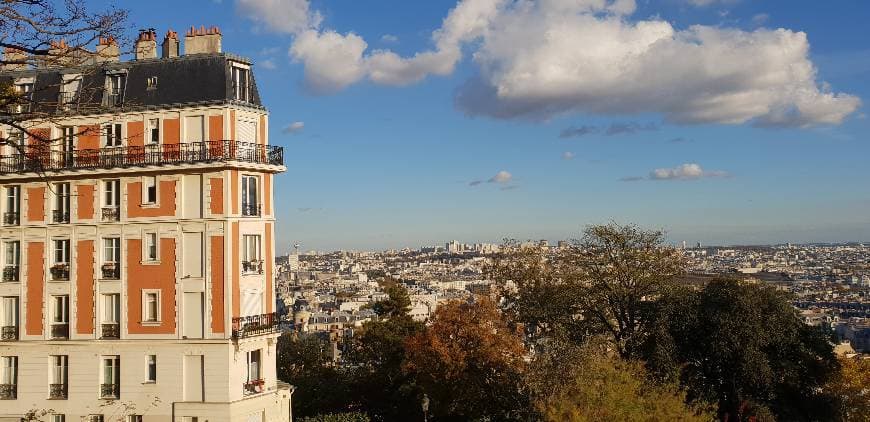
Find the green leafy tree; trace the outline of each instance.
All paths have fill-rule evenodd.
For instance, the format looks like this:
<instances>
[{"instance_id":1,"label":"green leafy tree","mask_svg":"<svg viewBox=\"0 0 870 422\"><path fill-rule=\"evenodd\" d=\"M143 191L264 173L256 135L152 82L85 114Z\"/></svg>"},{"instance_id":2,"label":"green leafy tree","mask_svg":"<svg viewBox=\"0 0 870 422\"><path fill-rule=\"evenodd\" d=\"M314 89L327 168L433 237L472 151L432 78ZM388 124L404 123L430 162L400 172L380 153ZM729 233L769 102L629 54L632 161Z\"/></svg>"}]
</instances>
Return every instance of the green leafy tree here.
<instances>
[{"instance_id":1,"label":"green leafy tree","mask_svg":"<svg viewBox=\"0 0 870 422\"><path fill-rule=\"evenodd\" d=\"M646 352L650 367L662 377L676 376L687 391L689 400L716 403L720 417L730 420L741 420L770 412L779 420L830 420L834 414L834 401L822 391L829 377L837 372L837 363L831 345L820 331L804 324L784 295L772 287L738 282L734 280L714 280L699 291L688 290L676 291L659 301L656 333L649 340Z\"/></svg>"},{"instance_id":2,"label":"green leafy tree","mask_svg":"<svg viewBox=\"0 0 870 422\"><path fill-rule=\"evenodd\" d=\"M347 412L343 413L329 413L306 417L299 419L300 422L369 422L371 419L364 412Z\"/></svg>"},{"instance_id":3,"label":"green leafy tree","mask_svg":"<svg viewBox=\"0 0 870 422\"><path fill-rule=\"evenodd\" d=\"M315 335L284 334L279 338L276 361L278 378L294 386L295 390L292 402L293 414L300 417L315 415L326 412L343 412L349 408L350 383L345 371L333 366L328 353L329 344Z\"/></svg>"},{"instance_id":4,"label":"green leafy tree","mask_svg":"<svg viewBox=\"0 0 870 422\"><path fill-rule=\"evenodd\" d=\"M838 415L841 420L847 422L870 422L870 359L856 359L843 357L839 359L841 367L840 371L828 382L825 389L829 394L838 399Z\"/></svg>"},{"instance_id":5,"label":"green leafy tree","mask_svg":"<svg viewBox=\"0 0 870 422\"><path fill-rule=\"evenodd\" d=\"M377 302L373 305L373 309L378 316L384 318L406 315L410 312L411 302L406 288L400 284L393 283L387 286L385 290L388 295L387 299Z\"/></svg>"}]
</instances>

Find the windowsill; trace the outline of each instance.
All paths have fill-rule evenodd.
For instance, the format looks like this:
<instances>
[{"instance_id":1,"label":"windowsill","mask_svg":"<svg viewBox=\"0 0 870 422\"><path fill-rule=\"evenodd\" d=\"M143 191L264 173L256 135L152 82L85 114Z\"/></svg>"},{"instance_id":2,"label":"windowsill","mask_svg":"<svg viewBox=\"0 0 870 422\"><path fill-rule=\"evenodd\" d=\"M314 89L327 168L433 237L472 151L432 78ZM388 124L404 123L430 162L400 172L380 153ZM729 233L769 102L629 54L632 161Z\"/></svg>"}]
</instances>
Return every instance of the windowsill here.
<instances>
[{"instance_id":1,"label":"windowsill","mask_svg":"<svg viewBox=\"0 0 870 422\"><path fill-rule=\"evenodd\" d=\"M156 385L157 383L156 381L152 381L148 380L150 381L145 381L140 384L144 385Z\"/></svg>"},{"instance_id":2,"label":"windowsill","mask_svg":"<svg viewBox=\"0 0 870 422\"><path fill-rule=\"evenodd\" d=\"M148 209L155 208L160 208L160 204L158 203L142 203L144 204L140 204L140 208L144 208Z\"/></svg>"},{"instance_id":3,"label":"windowsill","mask_svg":"<svg viewBox=\"0 0 870 422\"><path fill-rule=\"evenodd\" d=\"M160 265L162 261L158 260L142 260L144 261L140 261L140 265Z\"/></svg>"},{"instance_id":4,"label":"windowsill","mask_svg":"<svg viewBox=\"0 0 870 422\"><path fill-rule=\"evenodd\" d=\"M143 326L158 326L162 325L162 321L142 321L139 323Z\"/></svg>"}]
</instances>

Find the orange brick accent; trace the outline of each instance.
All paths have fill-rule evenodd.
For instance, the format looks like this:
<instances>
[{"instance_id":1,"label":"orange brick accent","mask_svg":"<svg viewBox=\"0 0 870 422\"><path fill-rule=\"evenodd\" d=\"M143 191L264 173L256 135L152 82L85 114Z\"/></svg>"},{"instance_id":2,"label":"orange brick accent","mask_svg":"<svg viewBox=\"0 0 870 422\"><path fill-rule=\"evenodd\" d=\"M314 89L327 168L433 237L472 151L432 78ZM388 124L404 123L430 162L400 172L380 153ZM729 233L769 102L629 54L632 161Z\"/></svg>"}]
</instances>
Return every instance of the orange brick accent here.
<instances>
[{"instance_id":1,"label":"orange brick accent","mask_svg":"<svg viewBox=\"0 0 870 422\"><path fill-rule=\"evenodd\" d=\"M100 149L100 138L101 130L99 125L90 125L88 126L78 126L78 142L77 149Z\"/></svg>"},{"instance_id":2,"label":"orange brick accent","mask_svg":"<svg viewBox=\"0 0 870 422\"><path fill-rule=\"evenodd\" d=\"M267 127L266 116L261 114L260 118L259 131L258 143L261 144L266 144L266 131Z\"/></svg>"},{"instance_id":3,"label":"orange brick accent","mask_svg":"<svg viewBox=\"0 0 870 422\"><path fill-rule=\"evenodd\" d=\"M175 240L171 238L161 238L160 243L160 264L154 265L142 265L142 241L138 239L128 239L127 244L127 266L130 277L128 277L127 297L128 301L127 307L128 333L133 334L174 334L176 329L176 317L175 313L176 303L175 286L176 270L175 266L176 254L176 247ZM161 304L161 324L157 326L146 326L141 323L142 317L142 289L159 289Z\"/></svg>"},{"instance_id":4,"label":"orange brick accent","mask_svg":"<svg viewBox=\"0 0 870 422\"><path fill-rule=\"evenodd\" d=\"M31 222L41 222L45 220L45 187L32 187L27 189L27 196L28 206L27 219Z\"/></svg>"},{"instance_id":5,"label":"orange brick accent","mask_svg":"<svg viewBox=\"0 0 870 422\"><path fill-rule=\"evenodd\" d=\"M212 178L209 179L210 189L210 210L211 214L223 214L224 212L223 178Z\"/></svg>"},{"instance_id":6,"label":"orange brick accent","mask_svg":"<svg viewBox=\"0 0 870 422\"><path fill-rule=\"evenodd\" d=\"M76 262L76 300L75 304L76 314L76 333L81 334L94 334L94 271L93 267L94 257L94 240L83 240L78 241Z\"/></svg>"},{"instance_id":7,"label":"orange brick accent","mask_svg":"<svg viewBox=\"0 0 870 422\"><path fill-rule=\"evenodd\" d=\"M236 115L235 110L230 110L230 140L236 140Z\"/></svg>"},{"instance_id":8,"label":"orange brick accent","mask_svg":"<svg viewBox=\"0 0 870 422\"><path fill-rule=\"evenodd\" d=\"M240 181L239 180L240 176L238 171L232 169L230 180L230 198L232 214L237 215L239 212L240 200L239 185Z\"/></svg>"},{"instance_id":9,"label":"orange brick accent","mask_svg":"<svg viewBox=\"0 0 870 422\"><path fill-rule=\"evenodd\" d=\"M144 146L144 121L132 121L127 123L127 142L128 146Z\"/></svg>"},{"instance_id":10,"label":"orange brick accent","mask_svg":"<svg viewBox=\"0 0 870 422\"><path fill-rule=\"evenodd\" d=\"M163 122L163 140L165 144L178 144L180 141L180 119L165 119Z\"/></svg>"},{"instance_id":11,"label":"orange brick accent","mask_svg":"<svg viewBox=\"0 0 870 422\"><path fill-rule=\"evenodd\" d=\"M232 317L236 318L240 316L240 247L241 239L239 235L239 222L233 222L231 232L231 247L232 252L231 256L232 292Z\"/></svg>"},{"instance_id":12,"label":"orange brick accent","mask_svg":"<svg viewBox=\"0 0 870 422\"><path fill-rule=\"evenodd\" d=\"M264 250L265 252L264 256L265 264L265 280L266 286L265 297L264 299L266 303L266 313L271 313L274 301L272 297L274 290L272 286L273 284L273 264L274 262L272 242L272 223L265 223L265 246Z\"/></svg>"},{"instance_id":13,"label":"orange brick accent","mask_svg":"<svg viewBox=\"0 0 870 422\"><path fill-rule=\"evenodd\" d=\"M96 187L95 185L77 185L77 197L78 219L94 219L94 198Z\"/></svg>"},{"instance_id":14,"label":"orange brick accent","mask_svg":"<svg viewBox=\"0 0 870 422\"><path fill-rule=\"evenodd\" d=\"M44 295L45 272L44 255L45 246L43 242L28 242L27 255L28 274L27 281L26 294L27 300L26 309L25 330L28 335L42 335L43 331Z\"/></svg>"},{"instance_id":15,"label":"orange brick accent","mask_svg":"<svg viewBox=\"0 0 870 422\"><path fill-rule=\"evenodd\" d=\"M28 137L26 145L30 147L47 147L50 145L44 141L50 138L50 128L35 128L29 130L30 135Z\"/></svg>"},{"instance_id":16,"label":"orange brick accent","mask_svg":"<svg viewBox=\"0 0 870 422\"><path fill-rule=\"evenodd\" d=\"M211 254L210 266L211 280L211 306L212 310L211 319L211 324L212 332L217 333L225 333L224 323L225 315L225 301L224 256L224 236L211 236L210 244Z\"/></svg>"},{"instance_id":17,"label":"orange brick accent","mask_svg":"<svg viewBox=\"0 0 870 422\"><path fill-rule=\"evenodd\" d=\"M271 187L272 175L267 172L264 176L264 188L262 194L264 198L264 215L272 215L272 207L271 203L272 199L272 191Z\"/></svg>"},{"instance_id":18,"label":"orange brick accent","mask_svg":"<svg viewBox=\"0 0 870 422\"><path fill-rule=\"evenodd\" d=\"M213 141L224 140L223 129L223 115L214 115L209 117L209 139L207 140Z\"/></svg>"},{"instance_id":19,"label":"orange brick accent","mask_svg":"<svg viewBox=\"0 0 870 422\"><path fill-rule=\"evenodd\" d=\"M176 186L177 182L173 180L158 181L159 207L142 207L143 182L131 182L127 184L128 199L127 204L128 209L127 214L129 218L148 217L159 217L174 216L176 212L175 199L176 201Z\"/></svg>"}]
</instances>

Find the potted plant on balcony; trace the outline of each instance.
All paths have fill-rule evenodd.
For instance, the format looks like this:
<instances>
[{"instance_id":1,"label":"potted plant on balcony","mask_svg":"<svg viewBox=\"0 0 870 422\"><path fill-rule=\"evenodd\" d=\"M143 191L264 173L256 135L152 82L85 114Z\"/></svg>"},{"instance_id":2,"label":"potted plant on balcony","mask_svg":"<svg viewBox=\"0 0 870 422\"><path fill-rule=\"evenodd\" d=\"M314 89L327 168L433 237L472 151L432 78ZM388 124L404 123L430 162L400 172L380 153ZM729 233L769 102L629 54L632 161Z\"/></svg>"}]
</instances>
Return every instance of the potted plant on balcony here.
<instances>
[{"instance_id":1,"label":"potted plant on balcony","mask_svg":"<svg viewBox=\"0 0 870 422\"><path fill-rule=\"evenodd\" d=\"M53 279L68 279L69 275L69 263L56 263L51 267L50 271L52 275Z\"/></svg>"},{"instance_id":2,"label":"potted plant on balcony","mask_svg":"<svg viewBox=\"0 0 870 422\"><path fill-rule=\"evenodd\" d=\"M103 278L117 278L117 265L113 261L109 263L104 263L101 268L103 274Z\"/></svg>"}]
</instances>

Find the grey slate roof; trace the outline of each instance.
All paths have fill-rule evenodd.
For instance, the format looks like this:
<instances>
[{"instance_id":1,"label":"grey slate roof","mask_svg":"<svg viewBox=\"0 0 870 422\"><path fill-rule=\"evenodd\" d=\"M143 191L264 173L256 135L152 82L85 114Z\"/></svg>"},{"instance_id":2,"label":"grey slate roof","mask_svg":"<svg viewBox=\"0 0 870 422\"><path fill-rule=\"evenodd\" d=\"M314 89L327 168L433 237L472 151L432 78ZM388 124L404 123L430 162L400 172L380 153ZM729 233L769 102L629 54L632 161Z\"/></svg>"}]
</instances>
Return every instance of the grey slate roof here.
<instances>
[{"instance_id":1,"label":"grey slate roof","mask_svg":"<svg viewBox=\"0 0 870 422\"><path fill-rule=\"evenodd\" d=\"M249 64L249 60L226 53L187 55L165 59L161 58L108 63L78 68L49 68L12 71L0 71L0 82L10 82L21 77L35 77L33 93L34 112L54 114L88 114L174 107L185 105L234 103L256 108L263 108L252 70L250 74L250 102L234 101L231 71L231 61ZM78 108L75 103L67 112L59 112L57 106L63 74L82 74L82 88L78 100ZM123 106L107 106L105 102L105 87L106 74L125 71L127 76ZM147 80L151 77L157 77L157 89L147 89Z\"/></svg>"}]
</instances>

